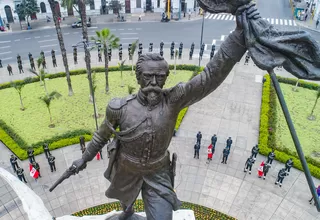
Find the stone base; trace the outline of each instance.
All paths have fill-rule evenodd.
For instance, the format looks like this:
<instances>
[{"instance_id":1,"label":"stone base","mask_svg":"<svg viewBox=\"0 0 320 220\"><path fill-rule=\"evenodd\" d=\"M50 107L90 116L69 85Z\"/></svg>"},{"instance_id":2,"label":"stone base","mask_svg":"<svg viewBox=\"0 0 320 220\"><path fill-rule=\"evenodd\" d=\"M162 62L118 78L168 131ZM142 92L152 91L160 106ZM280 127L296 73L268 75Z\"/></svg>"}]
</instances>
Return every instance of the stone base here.
<instances>
[{"instance_id":1,"label":"stone base","mask_svg":"<svg viewBox=\"0 0 320 220\"><path fill-rule=\"evenodd\" d=\"M113 211L104 215L88 216L79 217L71 216L64 216L56 218L56 220L102 220L115 220L119 219L116 217L122 212L120 211ZM178 210L173 212L173 216L172 220L195 220L194 212L191 210ZM129 220L146 220L146 216L145 213L135 213Z\"/></svg>"}]
</instances>

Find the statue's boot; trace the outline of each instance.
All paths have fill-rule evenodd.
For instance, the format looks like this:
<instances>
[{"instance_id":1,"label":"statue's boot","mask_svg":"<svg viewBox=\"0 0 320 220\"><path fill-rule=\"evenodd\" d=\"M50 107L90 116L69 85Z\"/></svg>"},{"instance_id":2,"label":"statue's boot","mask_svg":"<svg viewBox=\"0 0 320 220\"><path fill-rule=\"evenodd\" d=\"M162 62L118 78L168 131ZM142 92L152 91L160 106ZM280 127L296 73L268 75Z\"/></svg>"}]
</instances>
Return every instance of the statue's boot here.
<instances>
[{"instance_id":1,"label":"statue's boot","mask_svg":"<svg viewBox=\"0 0 320 220\"><path fill-rule=\"evenodd\" d=\"M144 217L139 216L134 214L134 210L133 205L132 205L128 207L123 204L121 204L122 208L123 208L123 212L119 214L118 214L106 219L107 220L146 220L146 218Z\"/></svg>"}]
</instances>

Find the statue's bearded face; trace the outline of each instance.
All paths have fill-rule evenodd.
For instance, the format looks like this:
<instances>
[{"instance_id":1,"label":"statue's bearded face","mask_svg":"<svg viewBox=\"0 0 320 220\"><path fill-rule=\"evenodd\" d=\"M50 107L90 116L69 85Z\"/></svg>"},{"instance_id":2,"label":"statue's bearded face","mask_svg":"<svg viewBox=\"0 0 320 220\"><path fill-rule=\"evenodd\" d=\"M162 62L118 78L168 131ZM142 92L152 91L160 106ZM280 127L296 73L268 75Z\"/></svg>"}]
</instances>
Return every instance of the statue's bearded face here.
<instances>
[{"instance_id":1,"label":"statue's bearded face","mask_svg":"<svg viewBox=\"0 0 320 220\"><path fill-rule=\"evenodd\" d=\"M149 60L144 62L141 69L142 69L141 74L138 80L138 82L141 86L141 90L148 98L153 99L160 95L162 91L162 89L165 84L167 77L168 68L167 64L163 61L157 61Z\"/></svg>"},{"instance_id":2,"label":"statue's bearded face","mask_svg":"<svg viewBox=\"0 0 320 220\"><path fill-rule=\"evenodd\" d=\"M197 0L199 4L199 5L202 9L211 13L228 13L235 14L236 10L241 6L249 3L252 0Z\"/></svg>"}]
</instances>

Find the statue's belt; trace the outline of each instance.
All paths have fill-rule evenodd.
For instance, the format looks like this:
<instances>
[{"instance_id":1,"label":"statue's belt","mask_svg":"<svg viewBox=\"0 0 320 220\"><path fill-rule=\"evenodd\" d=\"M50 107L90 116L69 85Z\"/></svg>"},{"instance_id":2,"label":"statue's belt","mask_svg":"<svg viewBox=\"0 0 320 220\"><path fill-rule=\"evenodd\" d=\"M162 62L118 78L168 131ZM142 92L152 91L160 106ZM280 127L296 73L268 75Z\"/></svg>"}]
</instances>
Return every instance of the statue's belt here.
<instances>
[{"instance_id":1,"label":"statue's belt","mask_svg":"<svg viewBox=\"0 0 320 220\"><path fill-rule=\"evenodd\" d=\"M156 171L166 167L166 165L169 169L170 163L170 156L168 150L165 154L160 157L156 159L151 159L147 160L143 158L139 158L135 157L123 152L119 152L119 157L118 159L121 164L121 166L123 166L132 171L137 172L135 171L143 172L143 173L147 172L147 173Z\"/></svg>"}]
</instances>

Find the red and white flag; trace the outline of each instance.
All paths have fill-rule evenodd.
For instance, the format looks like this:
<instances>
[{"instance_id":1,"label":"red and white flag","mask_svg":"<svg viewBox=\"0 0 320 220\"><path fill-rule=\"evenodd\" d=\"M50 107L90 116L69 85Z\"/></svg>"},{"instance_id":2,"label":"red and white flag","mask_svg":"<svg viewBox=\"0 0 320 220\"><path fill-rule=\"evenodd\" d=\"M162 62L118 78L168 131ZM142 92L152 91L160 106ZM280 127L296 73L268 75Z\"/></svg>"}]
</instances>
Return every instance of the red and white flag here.
<instances>
[{"instance_id":1,"label":"red and white flag","mask_svg":"<svg viewBox=\"0 0 320 220\"><path fill-rule=\"evenodd\" d=\"M31 165L33 164L29 164L30 176L36 179L39 177L39 172Z\"/></svg>"}]
</instances>

